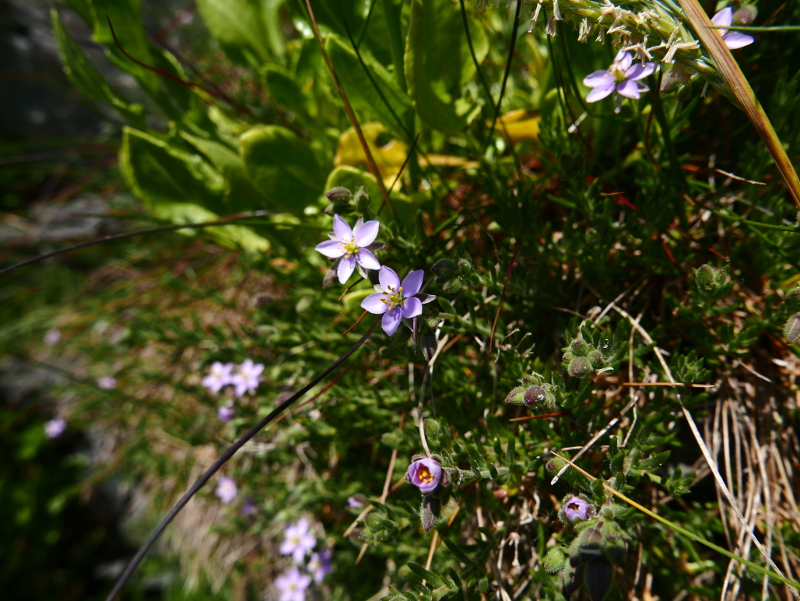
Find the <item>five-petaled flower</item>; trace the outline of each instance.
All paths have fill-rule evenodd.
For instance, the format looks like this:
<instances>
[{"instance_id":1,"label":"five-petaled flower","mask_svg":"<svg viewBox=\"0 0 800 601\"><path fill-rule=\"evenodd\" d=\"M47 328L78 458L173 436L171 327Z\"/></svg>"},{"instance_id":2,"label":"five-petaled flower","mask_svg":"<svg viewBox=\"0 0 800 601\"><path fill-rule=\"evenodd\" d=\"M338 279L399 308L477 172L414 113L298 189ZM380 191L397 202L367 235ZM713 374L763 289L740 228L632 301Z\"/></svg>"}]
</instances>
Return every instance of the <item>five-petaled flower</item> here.
<instances>
[{"instance_id":1,"label":"five-petaled flower","mask_svg":"<svg viewBox=\"0 0 800 601\"><path fill-rule=\"evenodd\" d=\"M365 269L374 270L380 269L381 265L371 251L370 246L374 243L379 231L380 223L376 220L364 222L362 218L358 219L353 229L338 215L334 215L333 226L334 231L329 234L330 240L321 243L314 248L328 258L339 259L337 272L340 283L344 284L352 274L356 267L356 262Z\"/></svg>"},{"instance_id":2,"label":"five-petaled flower","mask_svg":"<svg viewBox=\"0 0 800 601\"><path fill-rule=\"evenodd\" d=\"M719 31L727 47L731 50L741 48L753 43L756 39L752 36L734 31L729 31L725 28L732 26L734 13L732 7L727 7L716 13L712 19L712 23L720 28Z\"/></svg>"},{"instance_id":3,"label":"five-petaled flower","mask_svg":"<svg viewBox=\"0 0 800 601\"><path fill-rule=\"evenodd\" d=\"M655 68L654 63L638 64L633 65L633 55L629 52L620 50L616 56L611 66L606 70L596 71L584 78L583 83L588 87L593 88L586 98L586 102L596 102L608 96L616 91L615 100L615 112L620 112L622 96L638 99L641 92L648 91L648 87L638 81L651 74Z\"/></svg>"},{"instance_id":4,"label":"five-petaled flower","mask_svg":"<svg viewBox=\"0 0 800 601\"><path fill-rule=\"evenodd\" d=\"M301 573L297 567L292 567L287 573L275 579L275 585L279 592L279 601L305 601L305 592L311 582L311 577Z\"/></svg>"},{"instance_id":5,"label":"five-petaled flower","mask_svg":"<svg viewBox=\"0 0 800 601\"><path fill-rule=\"evenodd\" d=\"M66 428L66 421L59 417L57 417L50 420L46 423L44 427L45 433L48 438L55 438L59 436L63 433Z\"/></svg>"},{"instance_id":6,"label":"five-petaled flower","mask_svg":"<svg viewBox=\"0 0 800 601\"><path fill-rule=\"evenodd\" d=\"M571 522L580 521L586 521L591 515L592 510L591 506L586 500L581 497L573 495L565 500L562 509L564 517Z\"/></svg>"},{"instance_id":7,"label":"five-petaled flower","mask_svg":"<svg viewBox=\"0 0 800 601\"><path fill-rule=\"evenodd\" d=\"M228 422L232 420L235 415L235 411L234 407L226 405L218 408L217 414L220 421L224 422Z\"/></svg>"},{"instance_id":8,"label":"five-petaled flower","mask_svg":"<svg viewBox=\"0 0 800 601\"><path fill-rule=\"evenodd\" d=\"M233 367L233 363L228 363L224 364L218 361L212 364L210 374L202 379L202 385L210 390L211 393L216 394L225 386L232 383L231 380L231 374Z\"/></svg>"},{"instance_id":9,"label":"five-petaled flower","mask_svg":"<svg viewBox=\"0 0 800 601\"><path fill-rule=\"evenodd\" d=\"M241 365L237 367L230 379L230 383L234 385L235 389L235 393L237 397L241 397L246 392L254 392L259 384L259 377L264 369L264 364L256 364L250 359L246 359Z\"/></svg>"},{"instance_id":10,"label":"five-petaled flower","mask_svg":"<svg viewBox=\"0 0 800 601\"><path fill-rule=\"evenodd\" d=\"M312 549L316 545L316 540L309 530L308 520L302 517L298 522L287 527L285 531L285 537L280 547L280 553L283 555L292 555L294 562L298 564L301 563L306 553Z\"/></svg>"},{"instance_id":11,"label":"five-petaled flower","mask_svg":"<svg viewBox=\"0 0 800 601\"><path fill-rule=\"evenodd\" d=\"M223 476L219 479L215 493L222 503L222 504L226 505L233 501L237 494L238 489L236 483L232 478Z\"/></svg>"},{"instance_id":12,"label":"five-petaled flower","mask_svg":"<svg viewBox=\"0 0 800 601\"><path fill-rule=\"evenodd\" d=\"M306 567L308 571L312 576L316 584L321 584L325 576L332 571L329 553L327 550L322 550L318 553L314 553L312 554Z\"/></svg>"},{"instance_id":13,"label":"five-petaled flower","mask_svg":"<svg viewBox=\"0 0 800 601\"><path fill-rule=\"evenodd\" d=\"M386 266L381 266L379 274L380 285L374 286L377 292L370 295L362 301L361 307L372 314L383 314L382 327L389 337L394 334L399 326L403 317L412 318L421 315L423 301L416 296L422 285L424 274L423 270L412 271L401 282L396 272Z\"/></svg>"},{"instance_id":14,"label":"five-petaled flower","mask_svg":"<svg viewBox=\"0 0 800 601\"><path fill-rule=\"evenodd\" d=\"M443 473L443 469L438 460L432 458L421 458L414 460L408 468L405 477L406 480L419 488L422 494L427 494L433 492L439 484L442 478Z\"/></svg>"}]
</instances>

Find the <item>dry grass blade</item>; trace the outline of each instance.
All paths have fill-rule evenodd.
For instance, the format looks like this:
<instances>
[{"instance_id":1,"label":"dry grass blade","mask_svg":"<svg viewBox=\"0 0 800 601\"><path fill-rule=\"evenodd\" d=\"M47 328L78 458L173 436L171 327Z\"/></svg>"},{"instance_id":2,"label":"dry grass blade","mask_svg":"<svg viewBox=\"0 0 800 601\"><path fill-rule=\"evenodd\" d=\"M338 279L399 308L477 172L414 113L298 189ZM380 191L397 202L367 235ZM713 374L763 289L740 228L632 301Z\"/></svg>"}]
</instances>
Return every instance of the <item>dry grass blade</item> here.
<instances>
[{"instance_id":1,"label":"dry grass blade","mask_svg":"<svg viewBox=\"0 0 800 601\"><path fill-rule=\"evenodd\" d=\"M800 180L776 133L747 80L723 40L717 28L711 21L697 0L678 0L696 33L715 62L720 73L768 149L789 190L796 205L800 208Z\"/></svg>"}]
</instances>

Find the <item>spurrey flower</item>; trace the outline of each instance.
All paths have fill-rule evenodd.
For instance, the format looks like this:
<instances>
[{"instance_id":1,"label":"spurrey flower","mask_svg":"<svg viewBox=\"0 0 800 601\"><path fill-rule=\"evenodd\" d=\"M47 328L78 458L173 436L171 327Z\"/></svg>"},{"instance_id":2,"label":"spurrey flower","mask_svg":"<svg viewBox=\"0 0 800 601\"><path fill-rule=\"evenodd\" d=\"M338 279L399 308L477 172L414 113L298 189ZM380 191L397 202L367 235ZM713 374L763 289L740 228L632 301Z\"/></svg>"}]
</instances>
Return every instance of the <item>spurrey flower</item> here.
<instances>
[{"instance_id":1,"label":"spurrey flower","mask_svg":"<svg viewBox=\"0 0 800 601\"><path fill-rule=\"evenodd\" d=\"M318 553L313 553L311 556L307 565L307 570L312 576L316 584L321 584L325 576L332 571L329 554L328 550L323 550Z\"/></svg>"},{"instance_id":2,"label":"spurrey flower","mask_svg":"<svg viewBox=\"0 0 800 601\"><path fill-rule=\"evenodd\" d=\"M111 390L116 388L117 382L115 378L108 376L103 376L97 379L97 384L99 388L106 390Z\"/></svg>"},{"instance_id":3,"label":"spurrey flower","mask_svg":"<svg viewBox=\"0 0 800 601\"><path fill-rule=\"evenodd\" d=\"M731 50L741 48L753 43L756 39L752 36L734 31L728 31L726 28L732 25L734 13L732 7L728 7L716 13L712 19L712 23L720 28L719 31L727 47Z\"/></svg>"},{"instance_id":4,"label":"spurrey flower","mask_svg":"<svg viewBox=\"0 0 800 601\"><path fill-rule=\"evenodd\" d=\"M226 505L233 501L237 494L238 489L234 480L229 477L220 477L215 493L222 503L222 504Z\"/></svg>"},{"instance_id":5,"label":"spurrey flower","mask_svg":"<svg viewBox=\"0 0 800 601\"><path fill-rule=\"evenodd\" d=\"M224 364L218 361L212 364L210 374L202 379L202 385L210 390L214 394L218 393L223 387L231 383L231 374L233 367L233 363L228 363Z\"/></svg>"},{"instance_id":6,"label":"spurrey flower","mask_svg":"<svg viewBox=\"0 0 800 601\"><path fill-rule=\"evenodd\" d=\"M292 567L287 573L275 579L275 585L279 592L279 601L305 601L305 592L311 582L311 577L301 573L297 567Z\"/></svg>"},{"instance_id":7,"label":"spurrey flower","mask_svg":"<svg viewBox=\"0 0 800 601\"><path fill-rule=\"evenodd\" d=\"M408 467L405 478L406 480L419 488L422 494L427 494L435 490L442 478L443 469L440 463L435 459L431 457L417 459Z\"/></svg>"},{"instance_id":8,"label":"spurrey flower","mask_svg":"<svg viewBox=\"0 0 800 601\"><path fill-rule=\"evenodd\" d=\"M399 326L403 317L412 318L421 315L423 301L417 295L422 285L424 274L423 270L412 271L401 282L396 272L386 266L381 266L379 274L380 285L375 286L376 293L370 295L362 301L361 307L372 314L383 314L382 327L389 337L394 334ZM426 296L425 303L434 298Z\"/></svg>"},{"instance_id":9,"label":"spurrey flower","mask_svg":"<svg viewBox=\"0 0 800 601\"><path fill-rule=\"evenodd\" d=\"M56 344L60 341L61 337L61 332L57 329L50 329L45 335L43 340L46 344L51 346Z\"/></svg>"},{"instance_id":10,"label":"spurrey flower","mask_svg":"<svg viewBox=\"0 0 800 601\"><path fill-rule=\"evenodd\" d=\"M230 379L230 383L234 385L235 389L235 393L237 397L241 397L246 392L254 392L259 384L259 377L264 369L264 364L256 364L250 359L246 359L241 365L237 367Z\"/></svg>"},{"instance_id":11,"label":"spurrey flower","mask_svg":"<svg viewBox=\"0 0 800 601\"><path fill-rule=\"evenodd\" d=\"M592 510L591 506L586 500L579 496L573 495L565 499L562 508L563 517L570 522L585 521L591 516Z\"/></svg>"},{"instance_id":12,"label":"spurrey flower","mask_svg":"<svg viewBox=\"0 0 800 601\"><path fill-rule=\"evenodd\" d=\"M586 102L596 102L616 92L615 101L615 112L620 112L622 96L638 99L641 92L648 91L649 87L637 81L653 73L655 67L654 63L639 64L633 64L633 54L621 50L617 54L611 66L606 70L596 71L584 78L583 83L588 87L593 88L586 98Z\"/></svg>"},{"instance_id":13,"label":"spurrey flower","mask_svg":"<svg viewBox=\"0 0 800 601\"><path fill-rule=\"evenodd\" d=\"M224 422L228 422L232 420L235 414L235 409L231 406L223 406L218 408L217 414L220 421Z\"/></svg>"},{"instance_id":14,"label":"spurrey flower","mask_svg":"<svg viewBox=\"0 0 800 601\"><path fill-rule=\"evenodd\" d=\"M380 269L380 264L370 250L370 246L374 243L379 231L380 223L376 220L364 222L362 218L358 218L354 230L338 215L334 215L333 227L334 231L328 235L331 239L316 246L315 250L327 257L339 260L337 272L340 283L344 284L352 274L356 267L356 262L365 269L374 270Z\"/></svg>"},{"instance_id":15,"label":"spurrey flower","mask_svg":"<svg viewBox=\"0 0 800 601\"><path fill-rule=\"evenodd\" d=\"M294 562L298 564L302 562L307 552L311 550L316 545L316 540L309 531L308 519L302 517L298 522L287 527L285 531L285 537L280 547L280 553L283 555L292 555Z\"/></svg>"},{"instance_id":16,"label":"spurrey flower","mask_svg":"<svg viewBox=\"0 0 800 601\"><path fill-rule=\"evenodd\" d=\"M57 417L50 420L46 423L44 427L45 433L48 438L55 438L59 436L63 433L66 428L66 421L59 417Z\"/></svg>"}]
</instances>

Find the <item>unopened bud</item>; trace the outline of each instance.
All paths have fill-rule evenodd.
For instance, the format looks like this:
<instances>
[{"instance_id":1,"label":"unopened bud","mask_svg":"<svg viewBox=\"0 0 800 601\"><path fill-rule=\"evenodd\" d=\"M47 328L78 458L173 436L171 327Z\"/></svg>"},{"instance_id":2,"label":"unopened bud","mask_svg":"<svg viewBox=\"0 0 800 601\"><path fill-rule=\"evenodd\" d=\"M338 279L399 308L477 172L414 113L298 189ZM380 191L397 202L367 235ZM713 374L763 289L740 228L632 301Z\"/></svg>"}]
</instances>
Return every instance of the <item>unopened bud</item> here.
<instances>
[{"instance_id":1,"label":"unopened bud","mask_svg":"<svg viewBox=\"0 0 800 601\"><path fill-rule=\"evenodd\" d=\"M450 279L456 268L456 266L454 262L448 259L439 259L431 268L431 270L438 279Z\"/></svg>"},{"instance_id":2,"label":"unopened bud","mask_svg":"<svg viewBox=\"0 0 800 601\"><path fill-rule=\"evenodd\" d=\"M605 597L611 585L613 574L611 563L604 559L594 559L585 566L584 582L589 597L591 601L602 601Z\"/></svg>"},{"instance_id":3,"label":"unopened bud","mask_svg":"<svg viewBox=\"0 0 800 601\"><path fill-rule=\"evenodd\" d=\"M460 278L453 278L443 285L443 290L445 293L452 294L456 293L461 290L462 286L462 282Z\"/></svg>"},{"instance_id":4,"label":"unopened bud","mask_svg":"<svg viewBox=\"0 0 800 601\"><path fill-rule=\"evenodd\" d=\"M786 323L784 327L784 335L788 344L793 344L800 340L800 312L791 316Z\"/></svg>"},{"instance_id":5,"label":"unopened bud","mask_svg":"<svg viewBox=\"0 0 800 601\"><path fill-rule=\"evenodd\" d=\"M515 388L510 392L506 398L505 402L508 403L518 405L522 405L526 404L526 389L521 386Z\"/></svg>"},{"instance_id":6,"label":"unopened bud","mask_svg":"<svg viewBox=\"0 0 800 601\"><path fill-rule=\"evenodd\" d=\"M429 495L423 498L420 513L421 522L425 532L429 532L435 526L441 511L441 500Z\"/></svg>"},{"instance_id":7,"label":"unopened bud","mask_svg":"<svg viewBox=\"0 0 800 601\"><path fill-rule=\"evenodd\" d=\"M540 386L531 386L524 392L524 401L526 405L533 406L541 405L545 401L547 396L544 388Z\"/></svg>"},{"instance_id":8,"label":"unopened bud","mask_svg":"<svg viewBox=\"0 0 800 601\"><path fill-rule=\"evenodd\" d=\"M569 374L575 377L587 377L594 373L594 368L589 358L584 356L575 357L569 364L568 369Z\"/></svg>"},{"instance_id":9,"label":"unopened bud","mask_svg":"<svg viewBox=\"0 0 800 601\"><path fill-rule=\"evenodd\" d=\"M364 186L359 186L355 194L354 199L355 204L358 209L363 210L369 207L371 200L369 194Z\"/></svg>"},{"instance_id":10,"label":"unopened bud","mask_svg":"<svg viewBox=\"0 0 800 601\"><path fill-rule=\"evenodd\" d=\"M347 188L341 187L335 187L328 191L325 195L334 205L345 204L349 202L352 198L351 192Z\"/></svg>"}]
</instances>

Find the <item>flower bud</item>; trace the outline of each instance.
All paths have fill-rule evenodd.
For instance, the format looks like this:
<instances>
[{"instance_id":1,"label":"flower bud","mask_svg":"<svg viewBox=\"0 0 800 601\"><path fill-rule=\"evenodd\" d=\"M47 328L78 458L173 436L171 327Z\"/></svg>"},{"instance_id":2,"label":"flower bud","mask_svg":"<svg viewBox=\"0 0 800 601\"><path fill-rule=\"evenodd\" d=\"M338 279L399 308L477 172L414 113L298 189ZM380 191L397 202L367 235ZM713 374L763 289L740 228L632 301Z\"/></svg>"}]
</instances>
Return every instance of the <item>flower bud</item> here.
<instances>
[{"instance_id":1,"label":"flower bud","mask_svg":"<svg viewBox=\"0 0 800 601\"><path fill-rule=\"evenodd\" d=\"M787 295L784 304L788 307L789 311L796 311L800 310L800 286L793 288Z\"/></svg>"},{"instance_id":2,"label":"flower bud","mask_svg":"<svg viewBox=\"0 0 800 601\"><path fill-rule=\"evenodd\" d=\"M564 568L566 561L566 557L564 552L560 547L556 546L551 548L550 549L544 559L544 569L551 574L559 571Z\"/></svg>"},{"instance_id":3,"label":"flower bud","mask_svg":"<svg viewBox=\"0 0 800 601\"><path fill-rule=\"evenodd\" d=\"M443 285L443 291L446 293L456 293L461 290L462 286L462 282L460 278L453 278Z\"/></svg>"},{"instance_id":4,"label":"flower bud","mask_svg":"<svg viewBox=\"0 0 800 601\"><path fill-rule=\"evenodd\" d=\"M469 275L472 271L472 263L470 259L465 257L459 257L457 260L457 265L458 271L460 275Z\"/></svg>"},{"instance_id":5,"label":"flower bud","mask_svg":"<svg viewBox=\"0 0 800 601\"><path fill-rule=\"evenodd\" d=\"M421 522L425 532L429 532L435 525L440 515L441 509L441 502L439 499L432 496L427 496L423 498L420 513Z\"/></svg>"},{"instance_id":6,"label":"flower bud","mask_svg":"<svg viewBox=\"0 0 800 601\"><path fill-rule=\"evenodd\" d=\"M568 370L569 374L575 377L587 377L593 374L594 368L589 358L584 356L577 356L569 363Z\"/></svg>"},{"instance_id":7,"label":"flower bud","mask_svg":"<svg viewBox=\"0 0 800 601\"><path fill-rule=\"evenodd\" d=\"M605 597L611 585L613 577L612 566L606 559L594 559L587 564L585 568L584 581L588 595L591 601L602 601Z\"/></svg>"},{"instance_id":8,"label":"flower bud","mask_svg":"<svg viewBox=\"0 0 800 601\"><path fill-rule=\"evenodd\" d=\"M524 396L523 398L526 405L533 406L538 406L544 403L547 397L545 389L540 386L531 386L524 392Z\"/></svg>"},{"instance_id":9,"label":"flower bud","mask_svg":"<svg viewBox=\"0 0 800 601\"><path fill-rule=\"evenodd\" d=\"M346 188L342 187L335 187L324 194L334 205L339 205L348 203L352 199L352 195L350 191Z\"/></svg>"},{"instance_id":10,"label":"flower bud","mask_svg":"<svg viewBox=\"0 0 800 601\"><path fill-rule=\"evenodd\" d=\"M456 267L452 260L446 259L439 259L431 268L431 270L437 279L447 279L451 278L455 271Z\"/></svg>"},{"instance_id":11,"label":"flower bud","mask_svg":"<svg viewBox=\"0 0 800 601\"><path fill-rule=\"evenodd\" d=\"M508 403L518 405L522 405L526 404L526 389L521 386L515 388L507 395L505 402Z\"/></svg>"},{"instance_id":12,"label":"flower bud","mask_svg":"<svg viewBox=\"0 0 800 601\"><path fill-rule=\"evenodd\" d=\"M784 335L788 344L794 344L800 340L800 312L791 316L784 326Z\"/></svg>"},{"instance_id":13,"label":"flower bud","mask_svg":"<svg viewBox=\"0 0 800 601\"><path fill-rule=\"evenodd\" d=\"M364 186L359 186L355 194L354 198L354 202L356 206L359 210L364 210L368 208L371 202L369 194Z\"/></svg>"}]
</instances>

